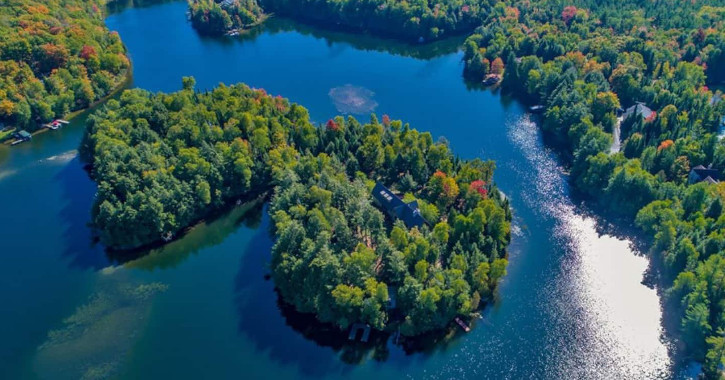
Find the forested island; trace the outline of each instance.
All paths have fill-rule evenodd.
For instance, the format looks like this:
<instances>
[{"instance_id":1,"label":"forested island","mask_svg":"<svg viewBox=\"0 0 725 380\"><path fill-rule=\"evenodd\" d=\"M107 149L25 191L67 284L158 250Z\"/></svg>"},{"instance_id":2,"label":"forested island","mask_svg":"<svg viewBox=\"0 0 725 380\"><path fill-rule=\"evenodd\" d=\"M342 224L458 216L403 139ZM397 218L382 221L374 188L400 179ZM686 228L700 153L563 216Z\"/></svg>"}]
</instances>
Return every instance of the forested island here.
<instances>
[{"instance_id":1,"label":"forested island","mask_svg":"<svg viewBox=\"0 0 725 380\"><path fill-rule=\"evenodd\" d=\"M40 128L41 124L88 106L108 94L125 80L129 64L123 44L117 34L109 31L103 24L105 1L59 0L15 0L2 3L0 7L0 131L5 127L14 127L31 131Z\"/></svg>"},{"instance_id":2,"label":"forested island","mask_svg":"<svg viewBox=\"0 0 725 380\"><path fill-rule=\"evenodd\" d=\"M725 109L720 93L707 87L725 80L725 8L712 1L685 3L675 1L643 2L628 1L618 2L576 1L573 5L551 2L515 1L496 5L486 21L465 43L465 76L477 82L493 71L504 71L502 87L528 103L544 105L543 128L570 157L572 183L614 213L636 218L636 222L652 239L651 257L664 267L663 280L669 288L665 294L682 316L682 337L693 357L704 362L706 375L716 376L725 346L725 294L721 290L725 276L725 183L717 181L725 179L725 145L718 135ZM620 129L622 151L612 150L612 131Z\"/></svg>"},{"instance_id":3,"label":"forested island","mask_svg":"<svg viewBox=\"0 0 725 380\"><path fill-rule=\"evenodd\" d=\"M234 31L242 30L258 24L264 20L265 15L262 9L258 4L256 0L224 0L220 1L212 0L189 0L189 16L192 26L203 34L218 35Z\"/></svg>"},{"instance_id":4,"label":"forested island","mask_svg":"<svg viewBox=\"0 0 725 380\"><path fill-rule=\"evenodd\" d=\"M444 328L457 316L467 317L490 298L500 278L506 274L506 247L510 239L510 208L493 183L494 163L455 158L444 142L434 142L430 133L421 133L385 116L362 125L354 117L331 119L322 126L313 126L305 108L244 85L220 86L209 92L195 92L193 78L184 78L184 90L170 94L152 94L142 90L128 90L90 117L80 154L93 166L92 174L99 186L93 209L93 224L99 229L101 240L110 247L133 248L177 233L194 222L236 200L272 191L271 213L277 238L272 253L272 274L280 294L300 312L315 313L318 319L344 329L355 323L365 323L381 331L397 325L403 335L412 336Z\"/></svg>"},{"instance_id":5,"label":"forested island","mask_svg":"<svg viewBox=\"0 0 725 380\"><path fill-rule=\"evenodd\" d=\"M237 29L244 28L263 21L265 11L331 29L370 33L381 37L394 38L410 42L424 42L436 40L446 37L468 33L481 24L495 3L490 1L446 0L435 3L424 1L399 2L390 0L378 1L345 0L301 1L273 0L196 0L190 0L190 18L194 27L204 33L219 35Z\"/></svg>"}]
</instances>

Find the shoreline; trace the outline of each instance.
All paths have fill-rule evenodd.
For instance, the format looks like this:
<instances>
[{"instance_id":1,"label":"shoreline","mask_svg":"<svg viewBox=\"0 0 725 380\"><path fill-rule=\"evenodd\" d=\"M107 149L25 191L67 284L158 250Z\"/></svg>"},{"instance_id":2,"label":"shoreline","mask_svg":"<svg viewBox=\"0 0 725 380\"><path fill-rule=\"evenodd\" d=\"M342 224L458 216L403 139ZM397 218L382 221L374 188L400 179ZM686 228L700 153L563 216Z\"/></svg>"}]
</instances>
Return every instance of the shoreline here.
<instances>
[{"instance_id":1,"label":"shoreline","mask_svg":"<svg viewBox=\"0 0 725 380\"><path fill-rule=\"evenodd\" d=\"M97 100L93 102L84 108L75 110L59 118L64 118L69 121L71 121L76 117L100 105L101 105L120 92L128 88L128 85L133 81L133 64L129 58L130 66L121 77L123 78L110 92ZM48 128L41 127L29 134L34 137L49 131ZM9 137L0 143L1 145L12 146L14 141L16 141L11 134ZM28 141L32 143L32 140Z\"/></svg>"},{"instance_id":2,"label":"shoreline","mask_svg":"<svg viewBox=\"0 0 725 380\"><path fill-rule=\"evenodd\" d=\"M162 237L156 240L132 247L114 247L103 244L105 250L118 256L131 255L138 253L144 253L149 250L162 247L184 238L193 229L204 223L213 221L222 216L226 213L232 211L235 207L247 204L253 204L257 202L264 202L269 195L269 189L240 197L236 201L230 200L217 209L210 210L207 214L195 221L191 224L182 228L167 241ZM95 182L90 172L91 168L86 169L89 176ZM95 231L95 227L91 225L90 228Z\"/></svg>"}]
</instances>

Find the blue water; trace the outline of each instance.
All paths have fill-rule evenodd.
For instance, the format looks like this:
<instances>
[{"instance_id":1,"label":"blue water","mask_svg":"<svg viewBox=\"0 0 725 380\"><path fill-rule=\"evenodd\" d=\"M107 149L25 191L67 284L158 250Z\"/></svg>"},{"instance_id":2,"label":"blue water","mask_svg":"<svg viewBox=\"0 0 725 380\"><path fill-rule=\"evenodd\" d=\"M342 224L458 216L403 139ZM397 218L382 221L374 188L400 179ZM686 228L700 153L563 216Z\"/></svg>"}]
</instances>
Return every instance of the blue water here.
<instances>
[{"instance_id":1,"label":"blue water","mask_svg":"<svg viewBox=\"0 0 725 380\"><path fill-rule=\"evenodd\" d=\"M518 103L489 90L470 89L461 78L461 54L450 40L421 50L369 38L327 33L277 19L250 35L233 38L201 38L185 20L186 2L169 2L148 7L124 9L107 17L108 28L119 32L133 60L133 86L155 91L179 90L182 76L195 76L198 90L240 81L307 106L313 119L322 122L339 113L340 99L332 99L329 91L340 87L366 99L360 118L367 118L369 110L409 122L413 127L447 139L457 155L497 160L496 182L511 201L515 217L507 278L502 282L496 300L470 332L421 352L409 353L385 341L370 349L344 345L310 330L308 322L280 309L271 281L265 280L270 249L269 220L262 204L240 206L219 219L199 226L181 240L139 258L111 256L94 243L87 225L94 187L74 153L82 134L84 115L64 130L36 136L32 143L0 151L1 237L4 263L0 268L0 300L5 307L0 317L0 378L71 378L112 375L124 378L395 378L670 378L678 362L661 327L662 310L656 290L642 284L648 263L621 230L587 214L570 196L566 178L556 157L544 146L535 123ZM145 297L118 297L126 289L156 283L168 287Z\"/></svg>"}]
</instances>

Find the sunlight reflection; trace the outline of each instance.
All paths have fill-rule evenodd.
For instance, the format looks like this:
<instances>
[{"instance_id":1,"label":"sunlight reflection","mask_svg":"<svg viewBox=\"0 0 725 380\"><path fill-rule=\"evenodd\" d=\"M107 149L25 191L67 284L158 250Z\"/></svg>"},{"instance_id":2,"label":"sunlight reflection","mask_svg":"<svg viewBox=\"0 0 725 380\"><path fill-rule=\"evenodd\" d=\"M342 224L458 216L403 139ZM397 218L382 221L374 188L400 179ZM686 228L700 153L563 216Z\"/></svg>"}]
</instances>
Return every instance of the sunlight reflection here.
<instances>
[{"instance_id":1,"label":"sunlight reflection","mask_svg":"<svg viewBox=\"0 0 725 380\"><path fill-rule=\"evenodd\" d=\"M559 293L556 298L558 313L568 319L583 318L578 321L567 321L574 327L571 332L577 336L559 340L558 343L574 341L575 345L557 348L569 353L554 371L560 376L579 375L586 378L595 374L604 378L649 378L666 376L670 365L667 344L663 342L661 325L662 311L656 290L641 284L649 261L634 250L630 241L598 233L596 219L580 215L568 197L567 184L553 155L542 147L536 124L524 117L510 128L510 136L519 147L535 169L535 192L524 193L525 202L534 205L545 205L539 212L555 219L554 237L565 250L559 274Z\"/></svg>"}]
</instances>

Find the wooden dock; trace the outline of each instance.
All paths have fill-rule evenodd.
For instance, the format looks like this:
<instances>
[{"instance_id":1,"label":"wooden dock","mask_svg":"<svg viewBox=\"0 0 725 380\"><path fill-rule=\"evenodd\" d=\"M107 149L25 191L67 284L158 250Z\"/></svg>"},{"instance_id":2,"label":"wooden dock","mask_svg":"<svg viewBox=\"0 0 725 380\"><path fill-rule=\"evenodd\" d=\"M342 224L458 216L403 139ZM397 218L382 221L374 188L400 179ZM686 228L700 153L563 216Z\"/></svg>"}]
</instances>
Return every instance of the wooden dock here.
<instances>
[{"instance_id":1,"label":"wooden dock","mask_svg":"<svg viewBox=\"0 0 725 380\"><path fill-rule=\"evenodd\" d=\"M61 119L56 119L49 123L43 124L42 127L45 128L52 130L56 130L65 125L69 124L69 121Z\"/></svg>"},{"instance_id":2,"label":"wooden dock","mask_svg":"<svg viewBox=\"0 0 725 380\"><path fill-rule=\"evenodd\" d=\"M359 323L355 323L351 328L348 338L350 340L356 340L358 331L363 329L363 333L360 341L364 343L368 341L370 335L371 329L370 325Z\"/></svg>"}]
</instances>

